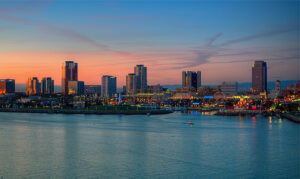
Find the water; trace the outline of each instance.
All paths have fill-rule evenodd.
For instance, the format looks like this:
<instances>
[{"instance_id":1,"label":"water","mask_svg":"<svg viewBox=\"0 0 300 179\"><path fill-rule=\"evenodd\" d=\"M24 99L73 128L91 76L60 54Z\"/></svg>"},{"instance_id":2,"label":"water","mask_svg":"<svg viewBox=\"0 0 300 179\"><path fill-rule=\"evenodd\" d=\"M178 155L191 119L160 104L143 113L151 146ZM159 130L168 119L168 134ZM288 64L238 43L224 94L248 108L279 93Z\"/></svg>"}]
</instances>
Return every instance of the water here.
<instances>
[{"instance_id":1,"label":"water","mask_svg":"<svg viewBox=\"0 0 300 179\"><path fill-rule=\"evenodd\" d=\"M195 112L190 114L177 113L156 116L94 115L35 114L9 113L0 113L0 177L7 178L201 178L281 178L300 178L300 161L300 141L299 137L300 125L282 119L224 117L205 115ZM188 124L192 121L193 125Z\"/></svg>"}]
</instances>

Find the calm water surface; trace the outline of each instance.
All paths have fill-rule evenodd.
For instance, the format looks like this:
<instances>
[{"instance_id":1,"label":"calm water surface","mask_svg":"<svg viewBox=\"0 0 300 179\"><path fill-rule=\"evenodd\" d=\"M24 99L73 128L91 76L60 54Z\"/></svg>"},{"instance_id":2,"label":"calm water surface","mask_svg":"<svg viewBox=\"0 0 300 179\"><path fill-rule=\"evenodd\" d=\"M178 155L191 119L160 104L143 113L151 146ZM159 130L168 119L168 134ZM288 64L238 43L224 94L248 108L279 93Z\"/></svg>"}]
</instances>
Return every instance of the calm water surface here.
<instances>
[{"instance_id":1,"label":"calm water surface","mask_svg":"<svg viewBox=\"0 0 300 179\"><path fill-rule=\"evenodd\" d=\"M300 178L300 125L286 120L263 118L245 118L210 116L195 112L191 114L176 113L156 116L94 115L35 114L9 113L0 113L0 177L7 178L201 178L242 178ZM193 121L193 126L189 125L189 121Z\"/></svg>"}]
</instances>

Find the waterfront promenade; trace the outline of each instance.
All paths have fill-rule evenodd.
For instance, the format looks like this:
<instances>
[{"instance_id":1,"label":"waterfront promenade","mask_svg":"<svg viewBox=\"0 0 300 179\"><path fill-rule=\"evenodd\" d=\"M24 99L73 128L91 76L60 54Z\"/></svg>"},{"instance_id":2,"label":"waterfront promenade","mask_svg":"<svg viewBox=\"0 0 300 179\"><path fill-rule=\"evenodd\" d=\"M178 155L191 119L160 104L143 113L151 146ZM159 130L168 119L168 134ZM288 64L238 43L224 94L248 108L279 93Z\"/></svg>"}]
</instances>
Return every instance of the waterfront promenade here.
<instances>
[{"instance_id":1,"label":"waterfront promenade","mask_svg":"<svg viewBox=\"0 0 300 179\"><path fill-rule=\"evenodd\" d=\"M259 114L264 114L268 112L264 110L260 111L261 110L219 110L219 111L215 113L215 115L224 116L247 116L245 115L250 116L255 116Z\"/></svg>"},{"instance_id":2,"label":"waterfront promenade","mask_svg":"<svg viewBox=\"0 0 300 179\"><path fill-rule=\"evenodd\" d=\"M157 109L151 110L144 109L142 110L98 110L78 109L44 109L24 108L0 108L0 112L6 112L25 113L41 113L56 114L54 113L61 114L89 114L106 115L115 114L134 115L149 115L164 114L168 114L173 112L169 110L155 110Z\"/></svg>"}]
</instances>

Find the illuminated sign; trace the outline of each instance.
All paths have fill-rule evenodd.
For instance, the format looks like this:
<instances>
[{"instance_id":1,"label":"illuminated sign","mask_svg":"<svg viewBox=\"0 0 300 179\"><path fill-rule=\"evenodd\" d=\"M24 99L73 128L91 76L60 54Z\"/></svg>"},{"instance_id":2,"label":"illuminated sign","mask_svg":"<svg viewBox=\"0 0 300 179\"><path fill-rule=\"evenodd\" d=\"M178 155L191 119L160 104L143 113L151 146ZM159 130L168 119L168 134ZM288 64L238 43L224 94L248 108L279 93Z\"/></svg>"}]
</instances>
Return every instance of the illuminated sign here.
<instances>
[{"instance_id":1,"label":"illuminated sign","mask_svg":"<svg viewBox=\"0 0 300 179\"><path fill-rule=\"evenodd\" d=\"M204 99L213 99L213 96L204 96Z\"/></svg>"}]
</instances>

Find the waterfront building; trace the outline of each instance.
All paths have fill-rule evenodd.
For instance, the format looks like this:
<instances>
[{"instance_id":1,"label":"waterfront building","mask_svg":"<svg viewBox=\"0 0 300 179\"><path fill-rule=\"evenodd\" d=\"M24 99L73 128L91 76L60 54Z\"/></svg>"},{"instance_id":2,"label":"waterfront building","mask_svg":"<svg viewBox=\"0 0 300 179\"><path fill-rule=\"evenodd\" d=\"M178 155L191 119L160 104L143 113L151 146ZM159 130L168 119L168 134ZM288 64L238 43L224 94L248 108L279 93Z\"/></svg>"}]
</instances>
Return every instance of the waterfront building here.
<instances>
[{"instance_id":1,"label":"waterfront building","mask_svg":"<svg viewBox=\"0 0 300 179\"><path fill-rule=\"evenodd\" d=\"M182 87L185 88L190 89L188 90L194 89L196 90L197 88L201 87L201 71L194 72L192 71L183 71L182 74Z\"/></svg>"},{"instance_id":2,"label":"waterfront building","mask_svg":"<svg viewBox=\"0 0 300 179\"><path fill-rule=\"evenodd\" d=\"M135 73L129 73L126 77L126 92L128 95L132 95L136 93L137 89L137 77Z\"/></svg>"},{"instance_id":3,"label":"waterfront building","mask_svg":"<svg viewBox=\"0 0 300 179\"><path fill-rule=\"evenodd\" d=\"M125 84L122 88L121 94L122 93L123 95L127 94L127 89Z\"/></svg>"},{"instance_id":4,"label":"waterfront building","mask_svg":"<svg viewBox=\"0 0 300 179\"><path fill-rule=\"evenodd\" d=\"M152 85L148 86L148 93L161 93L167 89L165 88L164 88L159 84L155 85Z\"/></svg>"},{"instance_id":5,"label":"waterfront building","mask_svg":"<svg viewBox=\"0 0 300 179\"><path fill-rule=\"evenodd\" d=\"M143 93L147 92L147 67L146 67L143 65L136 65L134 68L134 72L136 75L137 80L136 87L137 93Z\"/></svg>"},{"instance_id":6,"label":"waterfront building","mask_svg":"<svg viewBox=\"0 0 300 179\"><path fill-rule=\"evenodd\" d=\"M117 78L113 76L108 75L104 75L103 77L102 75L101 90L101 96L104 97L111 97L115 94L116 94Z\"/></svg>"},{"instance_id":7,"label":"waterfront building","mask_svg":"<svg viewBox=\"0 0 300 179\"><path fill-rule=\"evenodd\" d=\"M256 61L252 62L252 92L255 93L266 92L267 90L267 63L263 61Z\"/></svg>"},{"instance_id":8,"label":"waterfront building","mask_svg":"<svg viewBox=\"0 0 300 179\"><path fill-rule=\"evenodd\" d=\"M86 85L85 84L84 89L85 94L90 95L96 95L100 96L101 94L101 85Z\"/></svg>"},{"instance_id":9,"label":"waterfront building","mask_svg":"<svg viewBox=\"0 0 300 179\"><path fill-rule=\"evenodd\" d=\"M42 79L41 82L41 93L44 94L54 94L54 80L51 79L51 77L46 77Z\"/></svg>"},{"instance_id":10,"label":"waterfront building","mask_svg":"<svg viewBox=\"0 0 300 179\"><path fill-rule=\"evenodd\" d=\"M276 80L275 86L275 90L279 92L281 91L281 81L280 80Z\"/></svg>"},{"instance_id":11,"label":"waterfront building","mask_svg":"<svg viewBox=\"0 0 300 179\"><path fill-rule=\"evenodd\" d=\"M37 77L32 77L28 78L28 79L26 83L26 93L28 96L33 95L39 95L40 93L40 85L39 81Z\"/></svg>"},{"instance_id":12,"label":"waterfront building","mask_svg":"<svg viewBox=\"0 0 300 179\"><path fill-rule=\"evenodd\" d=\"M62 89L62 93L65 94L69 94L68 91L68 82L71 81L77 81L78 79L78 64L73 62L74 61L65 61L62 66L62 83L61 85Z\"/></svg>"},{"instance_id":13,"label":"waterfront building","mask_svg":"<svg viewBox=\"0 0 300 179\"><path fill-rule=\"evenodd\" d=\"M0 95L4 95L8 94L15 93L15 80L13 79L0 79Z\"/></svg>"},{"instance_id":14,"label":"waterfront building","mask_svg":"<svg viewBox=\"0 0 300 179\"><path fill-rule=\"evenodd\" d=\"M84 93L84 82L82 81L68 81L68 94L71 95L83 95Z\"/></svg>"},{"instance_id":15,"label":"waterfront building","mask_svg":"<svg viewBox=\"0 0 300 179\"><path fill-rule=\"evenodd\" d=\"M236 82L223 82L219 87L222 92L226 95L233 95L237 94L238 88L238 83Z\"/></svg>"}]
</instances>

